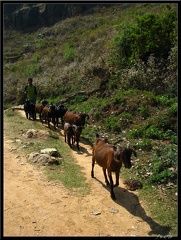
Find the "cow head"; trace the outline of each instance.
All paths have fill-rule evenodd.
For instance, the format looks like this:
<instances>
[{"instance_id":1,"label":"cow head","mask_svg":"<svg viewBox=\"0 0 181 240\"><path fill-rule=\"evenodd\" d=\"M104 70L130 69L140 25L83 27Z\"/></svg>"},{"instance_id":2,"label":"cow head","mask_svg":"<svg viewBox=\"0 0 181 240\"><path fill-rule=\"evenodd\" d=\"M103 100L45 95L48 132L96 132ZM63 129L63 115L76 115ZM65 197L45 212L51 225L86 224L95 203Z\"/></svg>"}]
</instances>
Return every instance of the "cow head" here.
<instances>
[{"instance_id":1,"label":"cow head","mask_svg":"<svg viewBox=\"0 0 181 240\"><path fill-rule=\"evenodd\" d=\"M134 154L134 156L137 157L137 154L135 150L131 148L130 147L130 143L129 145L128 143L127 148L123 148L120 154L121 158L122 156L124 166L126 167L124 168L131 168L132 164L131 163L131 156L133 152Z\"/></svg>"}]
</instances>

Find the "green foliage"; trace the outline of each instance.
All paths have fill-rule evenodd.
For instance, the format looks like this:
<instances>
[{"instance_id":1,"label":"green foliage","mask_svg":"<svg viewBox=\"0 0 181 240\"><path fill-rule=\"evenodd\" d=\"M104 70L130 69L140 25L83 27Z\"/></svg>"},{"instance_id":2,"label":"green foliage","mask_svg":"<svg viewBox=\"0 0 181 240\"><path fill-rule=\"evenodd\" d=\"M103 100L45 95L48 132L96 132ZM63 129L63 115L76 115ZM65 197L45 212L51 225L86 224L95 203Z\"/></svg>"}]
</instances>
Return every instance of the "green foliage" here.
<instances>
[{"instance_id":1,"label":"green foliage","mask_svg":"<svg viewBox=\"0 0 181 240\"><path fill-rule=\"evenodd\" d=\"M128 24L126 25L120 24L121 33L116 36L112 46L117 50L117 60L115 57L115 63L119 66L129 66L133 60L137 59L137 58L142 60L146 62L151 54L157 58L161 58L166 59L168 56L174 41L175 34L176 20L176 12L173 10L169 12L162 15L151 13L146 14L139 16L137 16L135 24Z\"/></svg>"},{"instance_id":2,"label":"green foliage","mask_svg":"<svg viewBox=\"0 0 181 240\"><path fill-rule=\"evenodd\" d=\"M75 49L72 44L66 43L64 46L63 57L66 62L70 62L74 60L76 56L76 52Z\"/></svg>"},{"instance_id":3,"label":"green foliage","mask_svg":"<svg viewBox=\"0 0 181 240\"><path fill-rule=\"evenodd\" d=\"M45 39L36 39L36 47L40 49L43 49L47 47L48 45L48 41Z\"/></svg>"},{"instance_id":4,"label":"green foliage","mask_svg":"<svg viewBox=\"0 0 181 240\"><path fill-rule=\"evenodd\" d=\"M129 136L133 138L140 138L145 136L145 127L143 126L137 126L137 127L133 129L129 132Z\"/></svg>"},{"instance_id":5,"label":"green foliage","mask_svg":"<svg viewBox=\"0 0 181 240\"><path fill-rule=\"evenodd\" d=\"M71 100L70 99L70 104L74 105L72 104L78 104L83 102L87 100L88 98L88 96L84 95L78 95L76 96L75 97L75 98Z\"/></svg>"},{"instance_id":6,"label":"green foliage","mask_svg":"<svg viewBox=\"0 0 181 240\"><path fill-rule=\"evenodd\" d=\"M174 98L170 98L166 96L162 95L158 95L157 97L156 95L156 99L157 103L158 103L163 106L169 106L176 101L175 100Z\"/></svg>"},{"instance_id":7,"label":"green foliage","mask_svg":"<svg viewBox=\"0 0 181 240\"><path fill-rule=\"evenodd\" d=\"M130 120L133 119L133 115L129 113L125 112L122 112L119 116L124 119Z\"/></svg>"},{"instance_id":8,"label":"green foliage","mask_svg":"<svg viewBox=\"0 0 181 240\"><path fill-rule=\"evenodd\" d=\"M142 149L144 151L151 151L153 146L152 147L152 143L151 140L147 138L143 138L143 139L139 141L136 145L137 150L138 149Z\"/></svg>"},{"instance_id":9,"label":"green foliage","mask_svg":"<svg viewBox=\"0 0 181 240\"><path fill-rule=\"evenodd\" d=\"M152 161L148 168L148 172L149 171L152 173L150 177L149 178L149 182L152 183L158 184L162 183L166 184L170 182L176 183L177 181L177 149L173 148L169 145L167 145L163 148L158 148Z\"/></svg>"},{"instance_id":10,"label":"green foliage","mask_svg":"<svg viewBox=\"0 0 181 240\"><path fill-rule=\"evenodd\" d=\"M169 111L170 116L174 117L177 116L177 111L178 107L177 103L174 103L170 106Z\"/></svg>"},{"instance_id":11,"label":"green foliage","mask_svg":"<svg viewBox=\"0 0 181 240\"><path fill-rule=\"evenodd\" d=\"M178 140L177 136L173 135L171 137L172 142L177 145L178 145Z\"/></svg>"},{"instance_id":12,"label":"green foliage","mask_svg":"<svg viewBox=\"0 0 181 240\"><path fill-rule=\"evenodd\" d=\"M110 116L105 119L105 126L107 129L108 130L115 132L121 132L121 129L122 127L119 121L118 122L118 117L117 117L113 115Z\"/></svg>"},{"instance_id":13,"label":"green foliage","mask_svg":"<svg viewBox=\"0 0 181 240\"><path fill-rule=\"evenodd\" d=\"M27 76L32 76L33 77L41 71L41 67L34 63L35 64L32 64L28 66L25 67L23 71L25 75L25 76L29 77Z\"/></svg>"},{"instance_id":14,"label":"green foliage","mask_svg":"<svg viewBox=\"0 0 181 240\"><path fill-rule=\"evenodd\" d=\"M171 120L167 117L169 116L167 116L164 114L165 115L160 115L158 119L157 126L163 130L168 130L170 128L170 124L169 120Z\"/></svg>"},{"instance_id":15,"label":"green foliage","mask_svg":"<svg viewBox=\"0 0 181 240\"><path fill-rule=\"evenodd\" d=\"M121 112L123 113L119 114L119 120L122 128L128 128L132 122L133 116L133 115L127 112Z\"/></svg>"},{"instance_id":16,"label":"green foliage","mask_svg":"<svg viewBox=\"0 0 181 240\"><path fill-rule=\"evenodd\" d=\"M152 125L146 129L145 135L147 138L156 139L161 139L162 131L161 131L154 125Z\"/></svg>"},{"instance_id":17,"label":"green foliage","mask_svg":"<svg viewBox=\"0 0 181 240\"><path fill-rule=\"evenodd\" d=\"M149 116L148 106L142 106L139 108L141 116L144 118L150 117Z\"/></svg>"},{"instance_id":18,"label":"green foliage","mask_svg":"<svg viewBox=\"0 0 181 240\"><path fill-rule=\"evenodd\" d=\"M35 53L32 59L32 63L35 64L40 60L40 54L39 53Z\"/></svg>"},{"instance_id":19,"label":"green foliage","mask_svg":"<svg viewBox=\"0 0 181 240\"><path fill-rule=\"evenodd\" d=\"M49 131L49 136L54 139L59 139L58 135L54 133L51 131Z\"/></svg>"}]
</instances>

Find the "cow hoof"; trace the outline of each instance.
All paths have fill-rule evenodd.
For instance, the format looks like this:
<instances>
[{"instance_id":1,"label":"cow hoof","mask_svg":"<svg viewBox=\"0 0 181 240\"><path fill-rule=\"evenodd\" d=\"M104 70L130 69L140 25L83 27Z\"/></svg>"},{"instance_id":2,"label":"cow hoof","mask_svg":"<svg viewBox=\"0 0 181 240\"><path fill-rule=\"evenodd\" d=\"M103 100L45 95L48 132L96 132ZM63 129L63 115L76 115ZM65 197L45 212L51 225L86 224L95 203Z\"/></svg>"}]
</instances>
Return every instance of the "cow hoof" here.
<instances>
[{"instance_id":1,"label":"cow hoof","mask_svg":"<svg viewBox=\"0 0 181 240\"><path fill-rule=\"evenodd\" d=\"M115 195L111 195L111 197L114 201L116 199Z\"/></svg>"}]
</instances>

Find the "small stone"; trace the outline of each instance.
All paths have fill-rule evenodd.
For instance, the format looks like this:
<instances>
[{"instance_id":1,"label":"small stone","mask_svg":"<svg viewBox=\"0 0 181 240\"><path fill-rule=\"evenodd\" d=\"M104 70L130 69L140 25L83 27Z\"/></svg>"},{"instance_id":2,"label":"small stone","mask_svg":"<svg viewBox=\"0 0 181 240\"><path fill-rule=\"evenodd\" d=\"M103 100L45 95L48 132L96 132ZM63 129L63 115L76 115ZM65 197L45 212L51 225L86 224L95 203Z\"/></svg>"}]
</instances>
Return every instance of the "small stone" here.
<instances>
[{"instance_id":1,"label":"small stone","mask_svg":"<svg viewBox=\"0 0 181 240\"><path fill-rule=\"evenodd\" d=\"M100 215L102 213L99 211L94 211L92 212L91 213L91 214L96 215Z\"/></svg>"}]
</instances>

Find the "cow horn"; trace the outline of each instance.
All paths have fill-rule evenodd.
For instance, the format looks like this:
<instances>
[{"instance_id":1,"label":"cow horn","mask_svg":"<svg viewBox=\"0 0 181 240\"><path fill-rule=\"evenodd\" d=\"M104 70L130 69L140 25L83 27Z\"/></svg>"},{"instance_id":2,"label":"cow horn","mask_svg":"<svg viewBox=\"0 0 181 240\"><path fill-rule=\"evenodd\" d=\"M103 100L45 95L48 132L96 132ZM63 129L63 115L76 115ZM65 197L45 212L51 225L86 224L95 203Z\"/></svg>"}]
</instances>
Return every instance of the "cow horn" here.
<instances>
[{"instance_id":1,"label":"cow horn","mask_svg":"<svg viewBox=\"0 0 181 240\"><path fill-rule=\"evenodd\" d=\"M128 142L127 147L128 148L130 148L130 142Z\"/></svg>"}]
</instances>

